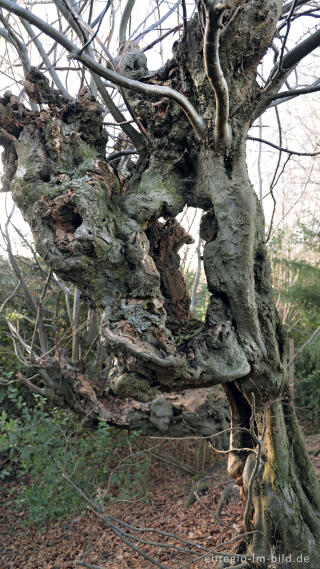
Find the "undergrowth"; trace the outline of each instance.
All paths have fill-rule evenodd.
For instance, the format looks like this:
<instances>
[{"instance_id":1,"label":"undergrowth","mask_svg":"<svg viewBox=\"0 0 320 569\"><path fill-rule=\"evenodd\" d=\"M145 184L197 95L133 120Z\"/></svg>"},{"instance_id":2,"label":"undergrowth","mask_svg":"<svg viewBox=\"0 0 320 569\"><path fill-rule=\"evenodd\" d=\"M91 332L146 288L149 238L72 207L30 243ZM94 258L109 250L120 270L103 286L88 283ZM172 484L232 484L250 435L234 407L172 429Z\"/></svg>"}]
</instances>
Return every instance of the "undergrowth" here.
<instances>
[{"instance_id":1,"label":"undergrowth","mask_svg":"<svg viewBox=\"0 0 320 569\"><path fill-rule=\"evenodd\" d=\"M16 413L12 416L3 408L0 418L0 462L2 466L0 477L2 479L1 490L6 491L7 505L22 512L22 518L25 525L35 524L42 525L52 520L83 513L87 506L77 490L73 488L64 475L71 479L78 488L94 499L102 492L106 503L115 500L125 500L135 497L146 498L146 489L149 461L148 455L142 451L132 451L138 432L127 433L110 427L101 421L94 431L83 426L72 412L55 408L49 411L46 408L46 399L34 393L34 407L27 406L16 384L8 384L5 394L0 390L0 404L6 397L16 407Z\"/></svg>"}]
</instances>

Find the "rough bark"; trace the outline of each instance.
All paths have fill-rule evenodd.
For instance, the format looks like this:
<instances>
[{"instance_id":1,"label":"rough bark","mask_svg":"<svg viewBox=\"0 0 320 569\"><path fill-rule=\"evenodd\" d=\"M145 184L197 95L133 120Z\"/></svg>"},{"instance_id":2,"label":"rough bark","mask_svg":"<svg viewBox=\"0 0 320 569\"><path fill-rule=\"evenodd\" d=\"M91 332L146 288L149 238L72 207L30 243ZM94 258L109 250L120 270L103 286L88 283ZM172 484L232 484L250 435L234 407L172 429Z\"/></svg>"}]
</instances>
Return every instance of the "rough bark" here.
<instances>
[{"instance_id":1,"label":"rough bark","mask_svg":"<svg viewBox=\"0 0 320 569\"><path fill-rule=\"evenodd\" d=\"M106 135L101 126L101 110L89 93L83 90L76 101L49 101L49 108L38 113L27 111L10 95L5 96L0 107L1 125L6 133L6 153L17 155L16 173L12 173L12 160L8 159L8 175L14 197L32 229L38 251L62 278L72 281L95 306L101 318L100 328L102 337L114 356L112 368L103 388L104 395L97 395L90 380L81 388L106 419L117 416L118 423L128 427L152 424L159 432L183 434L192 430L205 435L217 428L208 418L213 409L214 385L222 384L229 402L232 424L231 449L229 471L241 487L245 506L246 552L260 557L257 567L269 567L272 555L291 555L291 561L274 563L279 567L295 567L299 555L309 557L298 565L303 569L316 566L320 557L320 498L319 487L306 452L292 403L284 367L284 339L273 299L270 268L266 251L263 214L247 174L245 151L246 133L261 106L262 91L255 81L254 70L271 42L280 12L280 1L238 2L236 17L227 13L220 39L221 66L229 91L229 124L233 139L226 145L217 145L214 130L216 100L205 71L201 29L196 19L188 27L187 39L176 46L173 60L155 76L145 75L145 81L163 83L183 92L207 120L208 137L200 143L182 110L170 100L127 94L150 139L148 151L139 158L128 177L120 176L104 157ZM204 324L190 319L188 297L179 271L177 250L188 237L174 219L186 204L204 209L200 236L205 240L204 267L211 297ZM189 410L196 411L190 423ZM161 216L166 219L165 225L157 221ZM215 423L223 425L222 415ZM122 72L130 74L124 63Z\"/></svg>"}]
</instances>

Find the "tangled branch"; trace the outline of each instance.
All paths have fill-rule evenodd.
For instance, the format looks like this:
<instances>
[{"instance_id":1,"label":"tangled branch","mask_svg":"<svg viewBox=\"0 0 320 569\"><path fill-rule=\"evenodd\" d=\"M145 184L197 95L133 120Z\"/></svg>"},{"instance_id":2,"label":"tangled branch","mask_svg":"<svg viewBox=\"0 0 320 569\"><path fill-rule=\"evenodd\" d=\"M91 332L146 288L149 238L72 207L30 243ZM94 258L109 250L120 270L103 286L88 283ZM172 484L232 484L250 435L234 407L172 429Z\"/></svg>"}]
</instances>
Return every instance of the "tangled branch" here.
<instances>
[{"instance_id":1,"label":"tangled branch","mask_svg":"<svg viewBox=\"0 0 320 569\"><path fill-rule=\"evenodd\" d=\"M84 64L88 69L99 77L102 77L120 86L133 91L147 95L155 95L161 97L166 97L176 102L183 110L200 140L205 137L207 129L205 120L197 112L187 97L170 87L147 84L124 76L117 72L107 68L99 63L90 55L80 49L61 32L28 10L27 10L10 0L0 0L0 6L26 20L50 37L67 50L73 59L77 60Z\"/></svg>"}]
</instances>

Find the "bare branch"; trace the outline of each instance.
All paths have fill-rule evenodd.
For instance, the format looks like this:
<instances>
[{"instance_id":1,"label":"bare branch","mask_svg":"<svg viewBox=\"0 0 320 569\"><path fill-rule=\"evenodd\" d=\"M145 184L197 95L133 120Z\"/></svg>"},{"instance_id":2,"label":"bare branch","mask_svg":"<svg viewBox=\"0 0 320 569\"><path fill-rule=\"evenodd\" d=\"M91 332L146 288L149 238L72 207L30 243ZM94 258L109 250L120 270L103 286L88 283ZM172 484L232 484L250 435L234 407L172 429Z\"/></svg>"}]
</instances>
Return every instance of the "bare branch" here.
<instances>
[{"instance_id":1,"label":"bare branch","mask_svg":"<svg viewBox=\"0 0 320 569\"><path fill-rule=\"evenodd\" d=\"M114 521L120 525L129 529L136 532L149 533L156 533L165 537L172 538L177 540L190 546L196 547L198 550L207 551L205 552L211 551L207 548L202 546L195 542L186 539L169 532L164 531L156 528L135 527L112 516L107 516L113 521Z\"/></svg>"},{"instance_id":2,"label":"bare branch","mask_svg":"<svg viewBox=\"0 0 320 569\"><path fill-rule=\"evenodd\" d=\"M320 154L320 150L319 152L309 153L307 153L296 151L281 147L271 142L261 138L257 137L247 136L247 140L258 141L256 142L261 142L274 148L280 151L285 152L292 155L303 156L316 156Z\"/></svg>"},{"instance_id":3,"label":"bare branch","mask_svg":"<svg viewBox=\"0 0 320 569\"><path fill-rule=\"evenodd\" d=\"M302 95L314 93L320 91L320 80L318 79L308 87L294 89L277 93L271 96L270 96L269 100L274 102L268 106L270 107L275 106L283 102L290 100L295 97Z\"/></svg>"},{"instance_id":4,"label":"bare branch","mask_svg":"<svg viewBox=\"0 0 320 569\"><path fill-rule=\"evenodd\" d=\"M102 518L107 524L111 529L116 528L121 535L131 540L142 544L154 546L162 548L166 548L185 553L188 553L200 557L201 555L198 550L197 552L190 549L183 548L169 543L156 542L144 539L139 538L115 526L111 521L111 517L106 513L103 501L100 498L100 507L103 514ZM120 535L118 537L122 538Z\"/></svg>"},{"instance_id":5,"label":"bare branch","mask_svg":"<svg viewBox=\"0 0 320 569\"><path fill-rule=\"evenodd\" d=\"M274 229L272 234L271 237L273 236L278 228L283 222L285 218L286 218L299 202L302 198L306 191L309 183L310 183L311 178L314 167L314 162L316 161L313 161L307 180L306 180L302 191L298 197L295 201L283 215L279 221Z\"/></svg>"},{"instance_id":6,"label":"bare branch","mask_svg":"<svg viewBox=\"0 0 320 569\"><path fill-rule=\"evenodd\" d=\"M144 137L148 138L148 134L142 124L139 118L136 114L125 93L123 88L120 87L120 91L124 102L133 120L137 125L141 132L144 140ZM111 54L108 49L98 36L97 41L107 56L110 61L113 71L117 71L116 65L114 60ZM83 24L89 33L93 33L92 28L83 22ZM124 121L124 125L131 123L127 121ZM98 34L92 34L97 35Z\"/></svg>"},{"instance_id":7,"label":"bare branch","mask_svg":"<svg viewBox=\"0 0 320 569\"><path fill-rule=\"evenodd\" d=\"M78 36L80 40L85 42L84 46L78 51L79 61L81 61L81 57L87 55L95 62L96 62L93 50L91 49L89 33L86 26L83 21L80 14L75 12L71 5L71 10L67 10L64 4L61 0L54 0L57 7L70 24ZM93 73L93 80L106 106L109 110L113 117L118 122L125 122L125 117L113 101L102 81L99 73ZM144 136L140 134L137 130L133 128L131 124L124 124L123 130L132 141L140 153L146 148L146 141Z\"/></svg>"},{"instance_id":8,"label":"bare branch","mask_svg":"<svg viewBox=\"0 0 320 569\"><path fill-rule=\"evenodd\" d=\"M121 151L113 153L108 155L107 158L108 161L112 161L117 159L123 156L132 155L137 154L137 151L133 149L126 149Z\"/></svg>"},{"instance_id":9,"label":"bare branch","mask_svg":"<svg viewBox=\"0 0 320 569\"><path fill-rule=\"evenodd\" d=\"M284 71L292 69L296 65L305 57L320 45L320 30L318 30L306 38L306 39L299 43L291 50L284 56L283 61L283 67L282 65Z\"/></svg>"},{"instance_id":10,"label":"bare branch","mask_svg":"<svg viewBox=\"0 0 320 569\"><path fill-rule=\"evenodd\" d=\"M71 95L69 94L64 85L60 79L56 71L52 65L46 52L41 43L36 35L33 31L31 26L26 20L22 19L22 23L33 42L37 49L54 83L59 91L64 94L67 98L72 99Z\"/></svg>"},{"instance_id":11,"label":"bare branch","mask_svg":"<svg viewBox=\"0 0 320 569\"><path fill-rule=\"evenodd\" d=\"M284 53L291 26L291 21L295 7L296 7L297 0L293 0L292 4L287 17L286 18L286 32L282 43L280 55L278 65L278 70L281 70L283 61Z\"/></svg>"},{"instance_id":12,"label":"bare branch","mask_svg":"<svg viewBox=\"0 0 320 569\"><path fill-rule=\"evenodd\" d=\"M14 343L16 354L19 360L22 361L23 365L27 366L31 364L29 362L20 356L20 358L17 349L16 342L17 340L29 355L31 354L31 346L24 340L19 332L18 328L7 318L6 320L8 326L11 333L11 337ZM39 356L36 356L36 359L39 359Z\"/></svg>"},{"instance_id":13,"label":"bare branch","mask_svg":"<svg viewBox=\"0 0 320 569\"><path fill-rule=\"evenodd\" d=\"M200 485L201 488L201 482L207 477L205 477L198 481L195 489L192 489L189 496L192 495L204 510L212 517L214 521L214 525L218 524L222 527L231 529L235 528L225 523L221 520L221 511L223 508L225 501L227 503L228 495L233 485L234 484L230 484L224 488L224 490L219 498L217 507L215 511L211 511L201 499L198 494L198 489Z\"/></svg>"},{"instance_id":14,"label":"bare branch","mask_svg":"<svg viewBox=\"0 0 320 569\"><path fill-rule=\"evenodd\" d=\"M205 557L209 554L214 554L217 556L229 557L231 558L238 557L250 560L251 556L241 554L221 553L214 549L208 549L198 544L185 539L173 534L168 533L163 531L151 528L135 528L126 523L111 516L106 513L102 499L99 499L100 507L90 498L64 473L62 475L67 481L81 496L89 505L97 516L102 519L115 535L141 556L153 564L162 569L167 569L167 567L145 553L139 548L135 546L131 541L136 541L143 544L152 545L159 547L168 547L175 550L184 552L185 551L194 555L201 559ZM195 547L199 551L186 550L170 544L165 544L152 542L138 538L116 526L114 522L120 525L128 528L134 531L155 532L168 537L172 537L177 540ZM98 567L78 560L75 564L82 565L90 569ZM242 536L238 536L227 541L225 545L239 539ZM194 560L180 567L188 567L196 562ZM249 567L247 560L244 565L240 565L240 567ZM202 549L205 553L199 553ZM249 532L251 535L253 532Z\"/></svg>"},{"instance_id":15,"label":"bare branch","mask_svg":"<svg viewBox=\"0 0 320 569\"><path fill-rule=\"evenodd\" d=\"M62 401L57 392L58 385L54 382L45 369L41 369L39 365L37 365L39 371L34 375L30 378L25 377L22 373L17 375L17 380L24 384L29 390L33 392L38 393L53 401L58 405L62 405ZM41 376L38 378L44 383L44 387L41 388L30 381L37 376ZM20 357L16 349L16 356L26 369L31 363L25 360ZM12 338L15 348L16 348L15 340L16 339Z\"/></svg>"},{"instance_id":16,"label":"bare branch","mask_svg":"<svg viewBox=\"0 0 320 569\"><path fill-rule=\"evenodd\" d=\"M273 68L269 76L265 93L273 93L278 90L285 81L288 76L299 62L313 51L320 46L320 30L318 30L311 34L304 40L299 43L286 54L283 56L281 69L279 69L278 64Z\"/></svg>"},{"instance_id":17,"label":"bare branch","mask_svg":"<svg viewBox=\"0 0 320 569\"><path fill-rule=\"evenodd\" d=\"M102 13L99 18L97 29L95 31L92 36L83 47L82 50L86 49L94 40L98 33L100 28L103 21L103 19L111 4L111 1L109 0L104 9ZM91 29L95 26L91 25L93 26L89 29Z\"/></svg>"},{"instance_id":18,"label":"bare branch","mask_svg":"<svg viewBox=\"0 0 320 569\"><path fill-rule=\"evenodd\" d=\"M0 37L2 37L7 42L12 43L8 32L4 29L0 28Z\"/></svg>"},{"instance_id":19,"label":"bare branch","mask_svg":"<svg viewBox=\"0 0 320 569\"><path fill-rule=\"evenodd\" d=\"M295 4L297 8L298 7L302 5L307 4L309 0L296 0L296 2L290 0L283 5L282 13L283 15L287 13L291 10L293 4Z\"/></svg>"},{"instance_id":20,"label":"bare branch","mask_svg":"<svg viewBox=\"0 0 320 569\"><path fill-rule=\"evenodd\" d=\"M245 567L250 567L249 563L253 560L252 556L243 554L232 553L224 552L220 552L215 549L211 549L208 553L204 553L201 557L199 557L197 561L202 558L204 558L211 554L215 554L215 560L219 561L220 557L223 560L229 557L233 559L237 557L241 559L245 558L249 561L244 563L246 563ZM263 533L259 531L252 531L245 534L240 534L224 542L223 545L224 546L231 544L238 540L242 539L248 535L259 534L265 537ZM186 563L179 567L179 569L186 569L194 564L194 560ZM236 565L225 569L235 569Z\"/></svg>"},{"instance_id":21,"label":"bare branch","mask_svg":"<svg viewBox=\"0 0 320 569\"><path fill-rule=\"evenodd\" d=\"M315 8L311 8L306 10L302 12L298 12L296 11L293 15L291 19L292 22L297 20L298 18L305 17L305 16L312 17L316 19L320 18L319 9L319 7ZM279 33L286 25L286 20L282 20L284 21L280 21L280 23L277 29Z\"/></svg>"},{"instance_id":22,"label":"bare branch","mask_svg":"<svg viewBox=\"0 0 320 569\"><path fill-rule=\"evenodd\" d=\"M7 221L5 225L5 229L4 233L1 227L1 232L7 246L7 251L10 263L17 278L20 282L26 298L29 304L37 316L38 312L39 306L38 300L35 295L30 289L28 285L13 253L12 248L11 241L8 229L9 224L14 210L14 206L8 217ZM41 314L39 314L38 323L38 329L39 339L42 351L45 352L47 351L47 341L44 326L42 319Z\"/></svg>"},{"instance_id":23,"label":"bare branch","mask_svg":"<svg viewBox=\"0 0 320 569\"><path fill-rule=\"evenodd\" d=\"M276 199L273 190L274 190L276 177L280 166L282 156L282 152L280 149L279 153L276 167L270 186L270 192L273 202L273 207L270 221L270 225L266 241L267 242L269 241L272 231L273 222L276 208ZM275 107L275 111L278 129L279 141L279 148L283 147L282 146L282 130L279 111L277 107ZM291 156L289 153L289 160Z\"/></svg>"},{"instance_id":24,"label":"bare branch","mask_svg":"<svg viewBox=\"0 0 320 569\"><path fill-rule=\"evenodd\" d=\"M122 16L120 23L119 32L119 44L125 43L126 39L126 35L128 23L135 3L135 0L127 0Z\"/></svg>"},{"instance_id":25,"label":"bare branch","mask_svg":"<svg viewBox=\"0 0 320 569\"><path fill-rule=\"evenodd\" d=\"M112 81L116 84L133 91L147 95L155 95L161 97L166 97L176 102L182 109L185 113L189 121L200 139L204 138L207 130L205 121L196 111L193 106L187 98L179 92L169 87L165 86L151 85L127 78L116 72L106 68L94 61L89 57L85 55L78 56L74 54L74 58L79 60L95 73L100 76ZM0 0L0 6L3 1L7 3L11 0ZM75 46L71 45L73 49Z\"/></svg>"},{"instance_id":26,"label":"bare branch","mask_svg":"<svg viewBox=\"0 0 320 569\"><path fill-rule=\"evenodd\" d=\"M8 302L12 299L20 287L21 283L19 280L18 282L14 289L11 293L3 302L0 308L0 316Z\"/></svg>"},{"instance_id":27,"label":"bare branch","mask_svg":"<svg viewBox=\"0 0 320 569\"><path fill-rule=\"evenodd\" d=\"M46 273L41 266L38 259L36 252L31 244L20 229L14 223L11 217L10 222L12 227L15 231L27 249L29 249L31 253L36 265L38 270L44 279L46 277Z\"/></svg>"},{"instance_id":28,"label":"bare branch","mask_svg":"<svg viewBox=\"0 0 320 569\"><path fill-rule=\"evenodd\" d=\"M6 39L14 46L23 65L24 70L27 72L30 70L30 63L28 54L26 46L20 39L17 35L13 30L8 21L3 15L1 9L0 16L0 20L4 26L8 37L4 39Z\"/></svg>"},{"instance_id":29,"label":"bare branch","mask_svg":"<svg viewBox=\"0 0 320 569\"><path fill-rule=\"evenodd\" d=\"M181 3L181 0L178 0L170 9L168 12L157 21L146 29L141 33L139 35L135 37L133 41L138 42L142 40L145 36L153 30L161 25L176 9ZM130 39L132 39L131 36Z\"/></svg>"},{"instance_id":30,"label":"bare branch","mask_svg":"<svg viewBox=\"0 0 320 569\"><path fill-rule=\"evenodd\" d=\"M312 334L308 340L300 347L288 363L287 366L287 368L289 368L299 354L303 351L305 347L311 343L315 337L319 334L320 330L320 325Z\"/></svg>"},{"instance_id":31,"label":"bare branch","mask_svg":"<svg viewBox=\"0 0 320 569\"><path fill-rule=\"evenodd\" d=\"M204 42L204 60L206 73L215 95L216 107L215 139L217 149L224 152L231 142L232 135L229 123L229 96L228 87L220 64L219 49L219 44L220 34L224 12L228 6L228 2L216 2L216 0L203 0L206 16L206 22Z\"/></svg>"},{"instance_id":32,"label":"bare branch","mask_svg":"<svg viewBox=\"0 0 320 569\"><path fill-rule=\"evenodd\" d=\"M171 34L176 33L183 25L184 24L179 24L173 28L170 30L169 30L160 36L155 40L142 49L143 52L145 52L151 49L157 44L163 40Z\"/></svg>"},{"instance_id":33,"label":"bare branch","mask_svg":"<svg viewBox=\"0 0 320 569\"><path fill-rule=\"evenodd\" d=\"M0 12L0 20L3 24L6 29L6 32L8 36L8 41L13 45L17 52L23 67L25 73L30 71L31 66L27 49L26 45L24 44L13 30L9 23L7 19L3 17L2 10ZM37 106L34 102L30 100L30 105L32 110L36 110Z\"/></svg>"},{"instance_id":34,"label":"bare branch","mask_svg":"<svg viewBox=\"0 0 320 569\"><path fill-rule=\"evenodd\" d=\"M100 515L106 524L112 531L119 538L134 551L142 557L161 569L168 569L168 567L159 562L147 554L142 550L134 545L126 536L125 532L124 532L114 525L110 520L109 516L105 515L101 515L100 511L95 504L66 474L61 475L66 479L69 483L83 498L91 507L94 512L98 515Z\"/></svg>"},{"instance_id":35,"label":"bare branch","mask_svg":"<svg viewBox=\"0 0 320 569\"><path fill-rule=\"evenodd\" d=\"M41 388L36 385L32 382L30 378L25 377L21 372L18 372L17 375L18 380L26 386L31 392L36 393L43 396L47 396L48 394L45 388ZM39 374L35 374L37 375L33 377L35 377Z\"/></svg>"},{"instance_id":36,"label":"bare branch","mask_svg":"<svg viewBox=\"0 0 320 569\"><path fill-rule=\"evenodd\" d=\"M53 273L53 277L58 286L60 287L63 292L65 296L67 314L69 319L70 324L72 325L73 319L71 310L70 299L70 292L68 288L55 273Z\"/></svg>"},{"instance_id":37,"label":"bare branch","mask_svg":"<svg viewBox=\"0 0 320 569\"><path fill-rule=\"evenodd\" d=\"M157 86L144 83L123 76L119 73L109 69L95 61L92 56L85 53L81 54L75 44L45 21L10 0L0 0L0 6L8 10L25 19L37 27L65 48L71 54L73 58L80 61L94 73L97 78L102 77L132 91L148 95L155 95L161 97L167 97L175 101L182 108L194 129L200 139L204 139L206 132L206 122L196 111L193 106L187 98L176 90L166 86ZM115 116L115 119L120 122L125 120L120 112L121 116ZM109 94L108 97L108 103L105 101L110 108ZM141 135L135 131L140 140ZM130 124L122 128L129 128ZM114 108L115 106L112 100L111 101Z\"/></svg>"}]
</instances>

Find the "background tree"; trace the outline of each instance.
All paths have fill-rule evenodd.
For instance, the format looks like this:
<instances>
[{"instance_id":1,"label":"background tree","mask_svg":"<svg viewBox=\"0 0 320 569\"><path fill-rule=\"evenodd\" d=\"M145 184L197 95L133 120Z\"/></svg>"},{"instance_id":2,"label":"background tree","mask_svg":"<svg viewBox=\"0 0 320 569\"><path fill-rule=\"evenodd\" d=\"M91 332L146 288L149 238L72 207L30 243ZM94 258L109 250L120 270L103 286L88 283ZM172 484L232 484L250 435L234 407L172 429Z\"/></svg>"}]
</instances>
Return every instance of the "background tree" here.
<instances>
[{"instance_id":1,"label":"background tree","mask_svg":"<svg viewBox=\"0 0 320 569\"><path fill-rule=\"evenodd\" d=\"M273 298L262 211L247 174L245 150L248 129L274 102L319 89L318 82L307 87L291 89L287 79L302 60L320 44L320 31L316 28L289 50L287 41L292 23L306 12L319 15L318 2L267 0L222 2L211 0L200 1L190 20L183 1L183 34L173 47L173 58L159 71L149 72L144 52L137 46L141 33L129 40L127 30L134 2L126 2L119 28L119 55L111 57L108 40L99 36L102 23L115 6L108 1L101 14L93 3L72 4L67 0L54 0L59 25L50 24L32 11L9 0L0 0L2 35L18 52L25 74L23 84L30 101L30 108L9 92L2 97L0 142L4 147L4 188L9 189L31 227L39 254L59 277L73 283L98 313L101 337L114 357L106 385L116 394L146 402L148 418L161 432L168 433L177 422L168 399L174 395L183 407L179 391L222 384L227 396L232 419L229 471L241 487L244 500L245 550L249 559L240 567L250 566L250 554L261 568L267 565L274 555L291 554L293 562L302 554L301 567L315 566L320 556L320 491L302 440L286 378L284 339ZM210 299L204 323L195 329L190 318L186 286L179 272L178 250L190 238L174 218L187 205L203 209L199 236L205 241L203 259ZM106 394L89 377L86 392L102 418L130 425L139 415L136 404L112 406ZM61 72L80 71L79 93L74 99L57 71L59 57L69 60ZM124 133L107 157L106 109ZM34 43L55 86L39 68L31 67L23 28ZM264 80L258 72L259 63L274 40L276 61ZM110 94L115 85L122 97L115 103ZM76 385L69 380L68 387L72 392ZM121 110L124 104L131 118ZM137 156L124 162L123 156ZM279 92L285 83L287 92Z\"/></svg>"},{"instance_id":2,"label":"background tree","mask_svg":"<svg viewBox=\"0 0 320 569\"><path fill-rule=\"evenodd\" d=\"M289 357L294 367L295 385L295 396L298 407L301 407L301 416L306 414L306 408L310 410L310 421L315 429L319 424L319 395L320 353L319 336L320 330L319 323L319 281L320 277L319 266L319 220L312 219L309 226L300 223L295 230L286 234L281 231L272 241L270 247L274 278L274 288L278 295L276 302L283 323L290 337L294 342L295 354Z\"/></svg>"}]
</instances>

